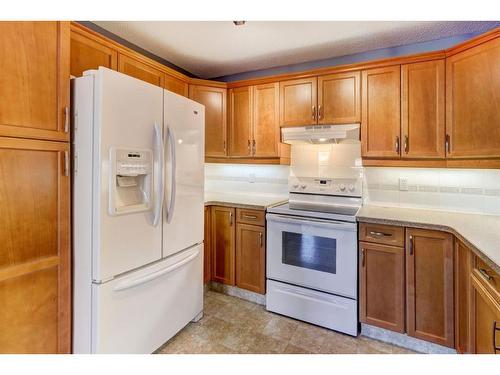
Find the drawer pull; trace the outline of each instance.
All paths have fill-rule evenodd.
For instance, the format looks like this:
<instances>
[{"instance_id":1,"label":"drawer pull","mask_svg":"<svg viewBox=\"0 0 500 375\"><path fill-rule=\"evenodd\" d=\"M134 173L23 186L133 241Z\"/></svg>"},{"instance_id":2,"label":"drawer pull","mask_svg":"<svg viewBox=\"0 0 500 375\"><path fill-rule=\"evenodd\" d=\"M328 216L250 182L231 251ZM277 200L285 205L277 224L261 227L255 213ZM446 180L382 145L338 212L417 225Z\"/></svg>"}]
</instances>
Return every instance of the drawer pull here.
<instances>
[{"instance_id":1,"label":"drawer pull","mask_svg":"<svg viewBox=\"0 0 500 375\"><path fill-rule=\"evenodd\" d=\"M488 281L490 281L492 279L492 275L491 277L484 268L479 268L479 271L483 278L487 280Z\"/></svg>"},{"instance_id":2,"label":"drawer pull","mask_svg":"<svg viewBox=\"0 0 500 375\"><path fill-rule=\"evenodd\" d=\"M377 236L387 237L391 237L392 235L393 234L383 233L385 232L380 232L370 231L370 235Z\"/></svg>"},{"instance_id":3,"label":"drawer pull","mask_svg":"<svg viewBox=\"0 0 500 375\"><path fill-rule=\"evenodd\" d=\"M497 321L495 320L493 321L492 330L492 334L493 348L496 355L497 350L498 351L500 351L500 346L499 348L496 344L496 331L500 331L500 327L497 327Z\"/></svg>"},{"instance_id":4,"label":"drawer pull","mask_svg":"<svg viewBox=\"0 0 500 375\"><path fill-rule=\"evenodd\" d=\"M242 214L243 218L249 219L256 220L258 217L254 215L248 215L244 214L243 216Z\"/></svg>"}]
</instances>

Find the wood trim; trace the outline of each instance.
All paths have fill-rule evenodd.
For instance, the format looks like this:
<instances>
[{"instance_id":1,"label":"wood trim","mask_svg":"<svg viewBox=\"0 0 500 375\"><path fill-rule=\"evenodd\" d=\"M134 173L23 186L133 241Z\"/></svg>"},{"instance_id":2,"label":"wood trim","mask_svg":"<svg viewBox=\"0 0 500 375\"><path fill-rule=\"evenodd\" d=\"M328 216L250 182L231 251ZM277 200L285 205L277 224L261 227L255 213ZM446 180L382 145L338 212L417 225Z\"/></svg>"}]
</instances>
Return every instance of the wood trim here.
<instances>
[{"instance_id":1,"label":"wood trim","mask_svg":"<svg viewBox=\"0 0 500 375\"><path fill-rule=\"evenodd\" d=\"M445 54L443 50L428 52L397 57L393 57L364 62L315 69L298 72L273 75L259 78L228 82L226 87L231 88L243 86L261 84L279 81L308 78L323 75L375 68L380 68L389 66L419 62L445 58Z\"/></svg>"},{"instance_id":2,"label":"wood trim","mask_svg":"<svg viewBox=\"0 0 500 375\"><path fill-rule=\"evenodd\" d=\"M290 157L263 158L251 158L245 157L241 158L231 157L206 157L205 160L206 163L220 163L243 164L271 164L290 165Z\"/></svg>"},{"instance_id":3,"label":"wood trim","mask_svg":"<svg viewBox=\"0 0 500 375\"><path fill-rule=\"evenodd\" d=\"M466 50L477 46L483 43L485 43L500 36L500 26L489 31L464 42L449 48L444 51L446 56L449 57Z\"/></svg>"},{"instance_id":4,"label":"wood trim","mask_svg":"<svg viewBox=\"0 0 500 375\"><path fill-rule=\"evenodd\" d=\"M471 263L473 258L472 251L461 241L455 238L454 251L454 296L455 312L454 316L455 322L455 347L458 353L469 353L469 339L468 335L470 331L470 277ZM460 292L461 288L460 279L460 273L465 271L460 269L460 248L464 249L468 252L466 259L465 292L466 318L465 317L466 325L466 340L465 347L461 347L460 337L462 334L460 324L461 319L464 319L461 315L460 308L462 304Z\"/></svg>"},{"instance_id":5,"label":"wood trim","mask_svg":"<svg viewBox=\"0 0 500 375\"><path fill-rule=\"evenodd\" d=\"M492 169L500 169L500 159L386 159L364 158L363 157L362 162L363 167L401 167L420 168L418 167L427 168L469 168Z\"/></svg>"}]
</instances>

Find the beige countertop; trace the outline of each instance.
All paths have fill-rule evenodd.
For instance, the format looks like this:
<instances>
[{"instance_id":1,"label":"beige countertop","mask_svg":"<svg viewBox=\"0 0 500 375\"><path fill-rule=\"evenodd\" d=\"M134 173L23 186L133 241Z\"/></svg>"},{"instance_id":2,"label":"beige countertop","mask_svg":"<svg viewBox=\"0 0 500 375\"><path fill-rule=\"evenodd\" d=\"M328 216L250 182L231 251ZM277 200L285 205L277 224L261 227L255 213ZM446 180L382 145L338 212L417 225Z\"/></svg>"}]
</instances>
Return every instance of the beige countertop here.
<instances>
[{"instance_id":1,"label":"beige countertop","mask_svg":"<svg viewBox=\"0 0 500 375\"><path fill-rule=\"evenodd\" d=\"M237 207L242 208L264 210L272 206L288 201L288 195L254 194L256 193L233 193L211 192L205 192L205 205L213 205Z\"/></svg>"},{"instance_id":2,"label":"beige countertop","mask_svg":"<svg viewBox=\"0 0 500 375\"><path fill-rule=\"evenodd\" d=\"M500 273L500 216L465 213L410 208L392 207L386 207L370 205L363 205L357 215L357 220L361 222L368 222L401 226L405 226L429 229L435 229L452 233L486 262L498 273Z\"/></svg>"}]
</instances>

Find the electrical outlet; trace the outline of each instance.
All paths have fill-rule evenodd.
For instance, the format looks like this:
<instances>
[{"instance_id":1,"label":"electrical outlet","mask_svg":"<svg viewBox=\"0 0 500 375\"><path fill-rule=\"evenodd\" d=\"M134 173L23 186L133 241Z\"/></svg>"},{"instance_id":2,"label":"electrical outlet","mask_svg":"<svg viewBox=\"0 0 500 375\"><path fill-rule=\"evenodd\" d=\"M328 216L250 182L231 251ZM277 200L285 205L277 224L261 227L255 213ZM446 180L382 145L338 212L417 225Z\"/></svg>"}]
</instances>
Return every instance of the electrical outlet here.
<instances>
[{"instance_id":1,"label":"electrical outlet","mask_svg":"<svg viewBox=\"0 0 500 375\"><path fill-rule=\"evenodd\" d=\"M402 191L408 191L408 179L406 178L399 178L399 190Z\"/></svg>"},{"instance_id":2,"label":"electrical outlet","mask_svg":"<svg viewBox=\"0 0 500 375\"><path fill-rule=\"evenodd\" d=\"M249 183L255 183L255 178L256 178L254 173L249 173Z\"/></svg>"}]
</instances>

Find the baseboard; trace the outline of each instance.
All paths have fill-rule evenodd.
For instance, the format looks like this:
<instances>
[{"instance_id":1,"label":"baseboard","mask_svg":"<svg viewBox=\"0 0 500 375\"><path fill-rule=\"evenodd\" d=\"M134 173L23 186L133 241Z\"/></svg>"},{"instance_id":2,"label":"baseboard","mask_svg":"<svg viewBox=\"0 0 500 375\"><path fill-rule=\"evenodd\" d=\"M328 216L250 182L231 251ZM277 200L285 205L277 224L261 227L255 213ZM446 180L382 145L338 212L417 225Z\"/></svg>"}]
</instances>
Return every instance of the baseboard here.
<instances>
[{"instance_id":1,"label":"baseboard","mask_svg":"<svg viewBox=\"0 0 500 375\"><path fill-rule=\"evenodd\" d=\"M361 335L374 339L422 353L433 354L457 354L456 350L451 348L432 343L408 336L408 335L395 332L385 329L361 323Z\"/></svg>"},{"instance_id":2,"label":"baseboard","mask_svg":"<svg viewBox=\"0 0 500 375\"><path fill-rule=\"evenodd\" d=\"M266 302L266 296L264 295L253 292L234 286L232 286L212 281L206 284L208 289L211 290L228 295L236 297L255 303L265 306Z\"/></svg>"}]
</instances>

